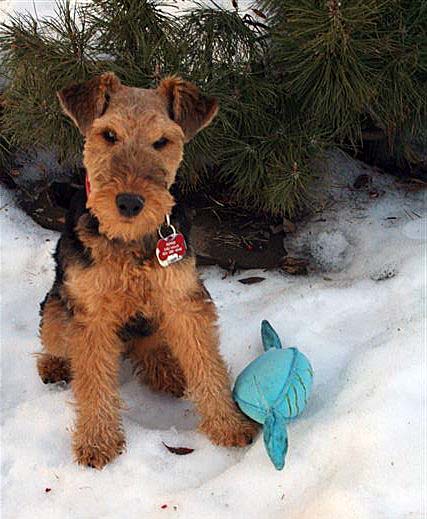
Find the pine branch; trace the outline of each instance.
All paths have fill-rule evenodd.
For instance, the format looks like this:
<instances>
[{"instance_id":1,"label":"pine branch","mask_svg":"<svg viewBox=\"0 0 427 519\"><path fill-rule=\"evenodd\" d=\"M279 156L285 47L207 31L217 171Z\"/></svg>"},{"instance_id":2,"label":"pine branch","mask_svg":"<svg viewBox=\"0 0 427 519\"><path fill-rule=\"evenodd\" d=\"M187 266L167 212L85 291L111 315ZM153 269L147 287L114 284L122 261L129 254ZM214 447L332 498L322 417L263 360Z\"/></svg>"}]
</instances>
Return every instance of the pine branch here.
<instances>
[{"instance_id":1,"label":"pine branch","mask_svg":"<svg viewBox=\"0 0 427 519\"><path fill-rule=\"evenodd\" d=\"M200 134L187 146L185 160L179 173L179 182L184 189L199 189L220 179L239 203L274 213L293 213L309 202L317 179L312 160L330 143L356 146L361 140L363 130L374 125L384 130L395 149L405 160L420 160L413 146L407 146L410 139L425 139L427 124L426 96L427 86L427 6L422 0L257 0L252 15L241 16L238 9L227 11L212 2L207 6L192 0L188 12L179 14L173 4L156 0L94 0L83 7L72 7L69 0L59 0L54 17L39 19L28 14L12 16L0 26L0 71L10 82L3 97L4 107L0 120L3 147L7 139L8 147L24 150L43 147L55 148L63 161L79 164L82 140L71 122L62 115L55 92L71 82L87 79L105 70L114 70L125 84L143 87L153 87L163 75L177 73L199 85L203 90L219 99L220 111L213 125Z\"/></svg>"}]
</instances>

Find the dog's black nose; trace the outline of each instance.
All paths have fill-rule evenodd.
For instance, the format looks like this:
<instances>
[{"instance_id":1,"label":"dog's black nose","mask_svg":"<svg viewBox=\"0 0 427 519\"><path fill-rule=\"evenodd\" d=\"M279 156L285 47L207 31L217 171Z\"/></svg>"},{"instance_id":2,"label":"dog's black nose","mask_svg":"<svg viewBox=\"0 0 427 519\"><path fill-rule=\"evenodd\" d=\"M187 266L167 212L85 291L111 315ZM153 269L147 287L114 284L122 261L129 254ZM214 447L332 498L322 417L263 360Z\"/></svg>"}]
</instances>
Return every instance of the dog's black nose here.
<instances>
[{"instance_id":1,"label":"dog's black nose","mask_svg":"<svg viewBox=\"0 0 427 519\"><path fill-rule=\"evenodd\" d=\"M116 204L121 215L128 217L134 217L138 215L141 211L144 205L144 200L141 196L129 193L123 193L116 196Z\"/></svg>"}]
</instances>

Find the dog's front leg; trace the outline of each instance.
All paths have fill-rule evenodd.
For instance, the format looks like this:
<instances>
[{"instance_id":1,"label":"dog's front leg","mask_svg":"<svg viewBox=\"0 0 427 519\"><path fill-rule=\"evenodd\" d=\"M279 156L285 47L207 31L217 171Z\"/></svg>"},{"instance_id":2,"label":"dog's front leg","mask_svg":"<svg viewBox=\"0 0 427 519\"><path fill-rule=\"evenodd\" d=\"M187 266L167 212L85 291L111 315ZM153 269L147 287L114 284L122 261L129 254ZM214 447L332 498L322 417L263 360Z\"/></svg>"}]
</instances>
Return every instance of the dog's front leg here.
<instances>
[{"instance_id":1,"label":"dog's front leg","mask_svg":"<svg viewBox=\"0 0 427 519\"><path fill-rule=\"evenodd\" d=\"M120 415L121 402L119 397L118 376L121 347L119 340L112 328L103 323L101 319L95 320L83 320L79 322L77 317L72 326L71 366L73 375L72 386L76 402L76 427L73 440L73 447L75 458L78 463L100 469L123 451L125 444Z\"/></svg>"},{"instance_id":2,"label":"dog's front leg","mask_svg":"<svg viewBox=\"0 0 427 519\"><path fill-rule=\"evenodd\" d=\"M167 300L163 299L163 309L165 313L162 323L162 333L173 353L179 362L187 382L188 396L195 402L202 417L199 429L208 435L214 443L226 446L244 446L250 443L258 428L256 424L240 413L231 396L230 383L226 367L219 351L216 321L216 312L213 303L207 299L201 292L199 296L183 299L167 306Z\"/></svg>"}]
</instances>

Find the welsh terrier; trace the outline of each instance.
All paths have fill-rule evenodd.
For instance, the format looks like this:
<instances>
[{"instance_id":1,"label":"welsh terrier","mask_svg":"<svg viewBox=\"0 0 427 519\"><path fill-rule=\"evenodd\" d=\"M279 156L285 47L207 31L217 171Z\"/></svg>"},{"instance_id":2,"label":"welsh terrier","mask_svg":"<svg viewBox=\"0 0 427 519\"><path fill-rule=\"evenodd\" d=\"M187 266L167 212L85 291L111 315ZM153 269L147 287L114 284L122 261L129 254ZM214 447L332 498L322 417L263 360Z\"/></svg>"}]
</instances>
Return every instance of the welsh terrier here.
<instances>
[{"instance_id":1,"label":"welsh terrier","mask_svg":"<svg viewBox=\"0 0 427 519\"><path fill-rule=\"evenodd\" d=\"M156 89L133 88L123 85L113 73L105 73L86 82L70 86L57 93L63 109L84 136L84 163L87 173L87 196L82 193L73 199L63 233L55 250L56 274L54 283L41 306L40 334L43 350L37 358L38 373L44 383L71 381L76 404L76 422L73 437L73 453L78 463L100 469L124 451L125 439L120 415L121 403L118 380L120 360L123 354L131 359L140 378L152 388L179 396L186 395L194 401L202 418L199 427L216 444L227 446L244 446L251 442L257 428L256 424L243 416L232 400L229 377L218 347L217 318L214 305L197 274L194 255L188 247L188 226L180 216L170 191L183 156L183 146L213 120L219 110L216 99L204 96L195 85L175 76L164 79Z\"/></svg>"}]
</instances>

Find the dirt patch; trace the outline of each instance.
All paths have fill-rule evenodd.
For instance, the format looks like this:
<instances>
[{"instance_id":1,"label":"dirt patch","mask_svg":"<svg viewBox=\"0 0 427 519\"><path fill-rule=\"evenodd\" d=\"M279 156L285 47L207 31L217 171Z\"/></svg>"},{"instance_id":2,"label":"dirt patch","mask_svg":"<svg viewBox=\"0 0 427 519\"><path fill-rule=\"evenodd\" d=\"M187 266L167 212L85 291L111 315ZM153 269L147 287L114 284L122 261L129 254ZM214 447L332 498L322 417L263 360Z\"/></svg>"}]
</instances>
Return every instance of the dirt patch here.
<instances>
[{"instance_id":1,"label":"dirt patch","mask_svg":"<svg viewBox=\"0 0 427 519\"><path fill-rule=\"evenodd\" d=\"M239 208L230 208L216 204L203 207L197 207L193 209L192 241L198 257L198 263L206 265L216 264L232 272L238 269L262 268L266 269L277 268L286 252L283 246L283 231L275 232L275 222L266 216L258 214L254 214Z\"/></svg>"}]
</instances>

